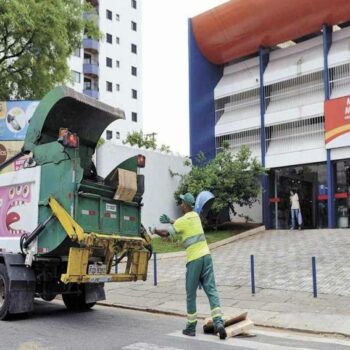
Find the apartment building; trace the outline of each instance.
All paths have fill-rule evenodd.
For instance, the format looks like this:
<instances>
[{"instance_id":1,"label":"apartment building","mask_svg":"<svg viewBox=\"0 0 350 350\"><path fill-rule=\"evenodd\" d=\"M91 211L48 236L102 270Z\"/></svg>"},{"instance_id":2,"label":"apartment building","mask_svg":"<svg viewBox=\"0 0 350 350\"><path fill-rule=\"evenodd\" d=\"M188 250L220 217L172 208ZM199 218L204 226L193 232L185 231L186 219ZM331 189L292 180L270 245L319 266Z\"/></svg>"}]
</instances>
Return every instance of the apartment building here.
<instances>
[{"instance_id":1,"label":"apartment building","mask_svg":"<svg viewBox=\"0 0 350 350\"><path fill-rule=\"evenodd\" d=\"M72 74L72 87L76 90L109 105L123 109L125 113L125 120L119 120L109 126L103 136L106 141L118 144L124 140L128 132L142 130L142 80L141 61L142 57L141 34L142 23L141 18L141 0L88 0L96 8L96 13L93 17L103 35L100 41L85 37L82 44L82 48L76 51L69 61Z\"/></svg>"}]
</instances>

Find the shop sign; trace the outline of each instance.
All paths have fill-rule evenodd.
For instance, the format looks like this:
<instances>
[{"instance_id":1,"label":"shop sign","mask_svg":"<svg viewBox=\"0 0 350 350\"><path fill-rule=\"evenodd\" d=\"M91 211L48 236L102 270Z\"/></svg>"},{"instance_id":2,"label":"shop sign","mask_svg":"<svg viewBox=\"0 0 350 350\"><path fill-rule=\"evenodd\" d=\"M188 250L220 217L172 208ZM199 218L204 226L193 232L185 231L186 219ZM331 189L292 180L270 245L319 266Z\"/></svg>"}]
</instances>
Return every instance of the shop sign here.
<instances>
[{"instance_id":1,"label":"shop sign","mask_svg":"<svg viewBox=\"0 0 350 350\"><path fill-rule=\"evenodd\" d=\"M40 101L0 101L0 140L5 141L24 140L25 138L29 122L35 111Z\"/></svg>"},{"instance_id":2,"label":"shop sign","mask_svg":"<svg viewBox=\"0 0 350 350\"><path fill-rule=\"evenodd\" d=\"M350 96L349 96L339 98L325 101L325 140L327 149L343 147L350 146Z\"/></svg>"}]
</instances>

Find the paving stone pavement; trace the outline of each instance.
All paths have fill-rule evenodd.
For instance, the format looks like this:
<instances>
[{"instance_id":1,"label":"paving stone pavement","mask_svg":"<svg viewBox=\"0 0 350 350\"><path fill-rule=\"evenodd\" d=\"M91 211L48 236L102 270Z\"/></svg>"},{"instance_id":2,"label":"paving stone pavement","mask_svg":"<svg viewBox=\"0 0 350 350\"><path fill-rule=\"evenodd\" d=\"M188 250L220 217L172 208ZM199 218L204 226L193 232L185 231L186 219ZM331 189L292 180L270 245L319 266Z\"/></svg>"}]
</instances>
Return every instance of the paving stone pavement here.
<instances>
[{"instance_id":1,"label":"paving stone pavement","mask_svg":"<svg viewBox=\"0 0 350 350\"><path fill-rule=\"evenodd\" d=\"M250 255L254 253L256 286L262 288L296 291L312 292L312 273L311 260L312 256L316 257L317 280L318 292L324 294L350 296L350 229L338 229L334 230L270 230L258 234L212 250L217 286L250 286ZM164 282L185 279L185 257L176 257L157 261L158 273L158 282ZM150 264L149 278L153 278L153 265Z\"/></svg>"},{"instance_id":2,"label":"paving stone pavement","mask_svg":"<svg viewBox=\"0 0 350 350\"><path fill-rule=\"evenodd\" d=\"M308 331L344 334L350 338L350 262L350 230L306 230L304 231L265 231L236 241L212 250L216 279L222 307L225 314L235 314L248 311L251 319L258 325L287 328ZM107 299L102 304L186 315L185 276L185 257L177 254L171 258L163 256L157 259L158 277L158 285L154 287L153 261L150 262L147 282L115 283L107 283L105 287ZM200 317L207 317L210 313L208 302L203 290L198 290L197 309ZM314 298L312 292L311 256L317 256L318 297ZM250 254L255 255L256 285L256 294L252 296L250 282Z\"/></svg>"}]
</instances>

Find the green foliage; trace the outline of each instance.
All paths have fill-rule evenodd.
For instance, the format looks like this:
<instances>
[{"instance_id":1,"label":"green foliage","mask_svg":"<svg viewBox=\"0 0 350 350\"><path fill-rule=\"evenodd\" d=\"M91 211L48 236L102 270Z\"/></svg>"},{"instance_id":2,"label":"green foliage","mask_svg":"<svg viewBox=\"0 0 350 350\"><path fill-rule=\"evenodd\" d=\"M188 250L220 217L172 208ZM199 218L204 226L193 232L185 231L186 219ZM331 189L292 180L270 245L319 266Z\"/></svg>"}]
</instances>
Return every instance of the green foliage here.
<instances>
[{"instance_id":1,"label":"green foliage","mask_svg":"<svg viewBox=\"0 0 350 350\"><path fill-rule=\"evenodd\" d=\"M82 5L80 0L0 0L0 100L13 98L18 99L40 99L55 86L68 81L70 77L70 72L67 61L68 58L77 48L81 48L84 30L90 37L99 38L99 30L93 19L89 16L83 17L84 11L91 14L95 11L91 5L87 4Z\"/></svg>"},{"instance_id":2,"label":"green foliage","mask_svg":"<svg viewBox=\"0 0 350 350\"><path fill-rule=\"evenodd\" d=\"M185 249L181 241L181 238L178 234L174 237L163 238L157 237L152 239L152 246L154 251L158 253L163 253L176 252L185 250ZM205 233L206 239L208 244L214 243L221 240L229 238L244 231L244 228L239 228L232 230L216 231L218 230L212 231L206 231Z\"/></svg>"},{"instance_id":3,"label":"green foliage","mask_svg":"<svg viewBox=\"0 0 350 350\"><path fill-rule=\"evenodd\" d=\"M96 148L98 148L104 144L105 143L105 139L102 137L100 137L97 143Z\"/></svg>"},{"instance_id":4,"label":"green foliage","mask_svg":"<svg viewBox=\"0 0 350 350\"><path fill-rule=\"evenodd\" d=\"M147 149L151 149L156 150L157 146L154 134L144 134L143 131L134 131L130 133L128 133L126 138L123 142L123 144L129 144L132 146L136 145L137 146L141 148L141 147L145 147Z\"/></svg>"},{"instance_id":5,"label":"green foliage","mask_svg":"<svg viewBox=\"0 0 350 350\"><path fill-rule=\"evenodd\" d=\"M151 149L156 150L157 146L156 133L144 134L143 131L134 131L130 133L128 133L126 138L123 142L123 144L129 144L132 146L136 145L140 148L143 147L147 149ZM159 149L159 151L167 153L171 153L170 146L166 145L164 145L163 143Z\"/></svg>"},{"instance_id":6,"label":"green foliage","mask_svg":"<svg viewBox=\"0 0 350 350\"><path fill-rule=\"evenodd\" d=\"M233 156L230 151L228 145L224 145L222 151L217 154L216 158L210 161L206 160L203 154L198 155L196 165L192 167L190 172L183 176L182 182L174 195L177 199L179 194L189 192L196 196L203 190L207 190L213 193L216 198L212 210L217 213L221 210L228 207L236 214L234 206L247 206L251 207L257 200L260 189L260 178L264 173L264 169L256 159L251 157L251 152L247 146L243 146L238 153Z\"/></svg>"},{"instance_id":7,"label":"green foliage","mask_svg":"<svg viewBox=\"0 0 350 350\"><path fill-rule=\"evenodd\" d=\"M163 143L159 149L159 151L166 153L171 153L171 151L170 146L164 144Z\"/></svg>"}]
</instances>

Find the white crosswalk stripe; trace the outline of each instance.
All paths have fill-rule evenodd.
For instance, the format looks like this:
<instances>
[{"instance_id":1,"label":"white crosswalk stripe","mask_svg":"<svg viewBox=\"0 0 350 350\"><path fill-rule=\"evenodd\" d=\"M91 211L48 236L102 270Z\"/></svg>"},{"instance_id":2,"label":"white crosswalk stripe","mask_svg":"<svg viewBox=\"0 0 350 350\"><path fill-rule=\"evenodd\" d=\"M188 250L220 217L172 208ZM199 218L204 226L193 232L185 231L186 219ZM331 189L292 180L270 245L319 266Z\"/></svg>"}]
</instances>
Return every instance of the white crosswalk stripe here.
<instances>
[{"instance_id":1,"label":"white crosswalk stripe","mask_svg":"<svg viewBox=\"0 0 350 350\"><path fill-rule=\"evenodd\" d=\"M249 338L243 339L238 337L232 338L227 338L224 342L215 336L206 334L196 334L196 337L188 337L184 335L180 331L169 334L171 336L183 338L195 341L201 341L215 343L222 345L258 350L314 350L317 343L325 343L329 344L350 346L350 342L345 340L330 338L323 338L310 336L298 335L287 333L267 331L257 330L254 333L271 337L278 337L282 339L287 339L291 340L308 342L307 348L303 346L299 347L294 345L293 346L289 346L278 344L267 343L265 338L264 341L256 341L260 338ZM311 343L314 347L309 347Z\"/></svg>"},{"instance_id":2,"label":"white crosswalk stripe","mask_svg":"<svg viewBox=\"0 0 350 350\"><path fill-rule=\"evenodd\" d=\"M184 350L178 348L163 346L158 346L160 345L145 343L140 342L132 344L131 344L122 348L122 350Z\"/></svg>"},{"instance_id":3,"label":"white crosswalk stripe","mask_svg":"<svg viewBox=\"0 0 350 350\"><path fill-rule=\"evenodd\" d=\"M271 337L277 337L281 338L301 341L310 342L332 344L338 345L342 345L350 347L350 340L341 339L335 338L330 338L322 337L314 335L306 335L298 333L288 333L281 331L277 331L259 330L255 329L254 332L255 334L259 334Z\"/></svg>"}]
</instances>

